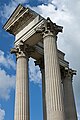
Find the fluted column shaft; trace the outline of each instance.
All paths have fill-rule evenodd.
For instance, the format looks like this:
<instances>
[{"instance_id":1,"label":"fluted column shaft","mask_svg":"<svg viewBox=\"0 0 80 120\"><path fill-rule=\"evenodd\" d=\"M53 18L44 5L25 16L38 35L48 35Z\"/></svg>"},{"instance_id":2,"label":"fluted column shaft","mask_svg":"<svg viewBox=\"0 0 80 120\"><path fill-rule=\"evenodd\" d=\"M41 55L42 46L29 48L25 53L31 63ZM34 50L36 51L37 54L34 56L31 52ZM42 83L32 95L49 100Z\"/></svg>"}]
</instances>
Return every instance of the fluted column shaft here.
<instances>
[{"instance_id":1,"label":"fluted column shaft","mask_svg":"<svg viewBox=\"0 0 80 120\"><path fill-rule=\"evenodd\" d=\"M43 110L43 120L47 120L46 109L46 103L45 99L46 101L45 96L45 75L44 62L44 57L41 57L39 60L35 61L35 65L39 65L41 71L42 77L42 96Z\"/></svg>"},{"instance_id":2,"label":"fluted column shaft","mask_svg":"<svg viewBox=\"0 0 80 120\"><path fill-rule=\"evenodd\" d=\"M71 74L67 74L64 79L63 82L64 98L65 108L66 120L77 120L77 117L75 103L74 96L72 82L72 75Z\"/></svg>"},{"instance_id":3,"label":"fluted column shaft","mask_svg":"<svg viewBox=\"0 0 80 120\"><path fill-rule=\"evenodd\" d=\"M44 55L45 71L45 83L46 99L46 104L47 116L47 120L65 120L64 109L63 100L63 96L62 92L63 94L61 87L62 89L61 84L61 80L60 71L58 58L57 54L56 39L56 35L53 35L52 32L47 32L49 33L45 33L43 37L44 39Z\"/></svg>"},{"instance_id":4,"label":"fluted column shaft","mask_svg":"<svg viewBox=\"0 0 80 120\"><path fill-rule=\"evenodd\" d=\"M45 99L46 101L45 96L45 73L44 69L41 69L42 77L42 95L43 107L43 120L47 120L46 107L46 103Z\"/></svg>"},{"instance_id":5,"label":"fluted column shaft","mask_svg":"<svg viewBox=\"0 0 80 120\"><path fill-rule=\"evenodd\" d=\"M15 115L14 120L30 120L29 116L30 118L29 111L29 88L28 73L28 57L24 51L20 50L17 52L16 51L17 59L17 64L16 79L16 88L15 93L16 91L15 96Z\"/></svg>"}]
</instances>

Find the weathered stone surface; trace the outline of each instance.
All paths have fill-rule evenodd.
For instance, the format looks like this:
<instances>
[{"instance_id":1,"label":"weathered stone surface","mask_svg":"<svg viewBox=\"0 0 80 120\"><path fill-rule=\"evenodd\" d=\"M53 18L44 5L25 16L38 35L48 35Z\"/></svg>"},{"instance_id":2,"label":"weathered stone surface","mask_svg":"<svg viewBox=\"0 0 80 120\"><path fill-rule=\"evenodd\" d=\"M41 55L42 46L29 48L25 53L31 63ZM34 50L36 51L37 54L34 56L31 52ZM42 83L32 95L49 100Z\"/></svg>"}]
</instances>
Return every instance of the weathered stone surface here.
<instances>
[{"instance_id":1,"label":"weathered stone surface","mask_svg":"<svg viewBox=\"0 0 80 120\"><path fill-rule=\"evenodd\" d=\"M46 104L47 120L65 120L64 108L63 99L63 95L62 92L63 94L62 90L61 81L60 71L58 58L57 53L56 41L55 37L57 36L54 35L50 32L46 34L44 34L44 55L45 71L45 84Z\"/></svg>"},{"instance_id":2,"label":"weathered stone surface","mask_svg":"<svg viewBox=\"0 0 80 120\"><path fill-rule=\"evenodd\" d=\"M65 75L62 83L63 83L64 99L65 111L66 116L66 120L77 120L76 108L75 103L73 90L72 81L74 73L73 70L69 69L64 71Z\"/></svg>"}]
</instances>

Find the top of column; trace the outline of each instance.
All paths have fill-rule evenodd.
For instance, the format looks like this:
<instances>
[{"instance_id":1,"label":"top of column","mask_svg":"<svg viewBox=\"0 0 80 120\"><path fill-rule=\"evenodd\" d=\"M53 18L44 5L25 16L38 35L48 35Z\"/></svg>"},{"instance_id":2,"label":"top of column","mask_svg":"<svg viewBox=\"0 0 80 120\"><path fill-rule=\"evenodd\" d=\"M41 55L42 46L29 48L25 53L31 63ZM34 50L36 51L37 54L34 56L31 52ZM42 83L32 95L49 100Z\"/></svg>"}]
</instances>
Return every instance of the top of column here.
<instances>
[{"instance_id":1,"label":"top of column","mask_svg":"<svg viewBox=\"0 0 80 120\"><path fill-rule=\"evenodd\" d=\"M47 20L45 20L43 24L35 30L37 31L35 32L39 32L37 33L42 32L43 34L52 33L53 35L57 35L60 31L61 33L63 28L64 27L56 25L56 23L53 23L48 16Z\"/></svg>"},{"instance_id":2,"label":"top of column","mask_svg":"<svg viewBox=\"0 0 80 120\"><path fill-rule=\"evenodd\" d=\"M71 80L72 82L73 78L73 75L76 75L76 70L75 70L68 68L66 70L66 67L63 73L63 80L61 81L67 80ZM64 78L68 78L69 79L64 79Z\"/></svg>"},{"instance_id":3,"label":"top of column","mask_svg":"<svg viewBox=\"0 0 80 120\"><path fill-rule=\"evenodd\" d=\"M29 45L26 44L22 41L20 41L18 45L11 49L11 54L14 53L15 54L17 58L22 57L28 57L29 58L30 57L30 53L33 52L34 52L34 48L29 46Z\"/></svg>"}]
</instances>

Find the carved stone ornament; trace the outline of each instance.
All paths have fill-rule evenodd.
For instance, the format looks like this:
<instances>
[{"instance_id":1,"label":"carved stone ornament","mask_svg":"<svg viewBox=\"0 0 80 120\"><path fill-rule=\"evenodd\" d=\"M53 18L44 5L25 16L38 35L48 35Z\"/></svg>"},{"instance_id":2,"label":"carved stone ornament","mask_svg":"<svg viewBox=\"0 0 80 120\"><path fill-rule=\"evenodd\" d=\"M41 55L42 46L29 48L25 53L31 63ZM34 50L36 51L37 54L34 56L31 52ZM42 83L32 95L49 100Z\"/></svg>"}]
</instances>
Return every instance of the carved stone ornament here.
<instances>
[{"instance_id":1,"label":"carved stone ornament","mask_svg":"<svg viewBox=\"0 0 80 120\"><path fill-rule=\"evenodd\" d=\"M71 79L73 79L73 75L76 75L76 70L69 69L65 69L64 76L65 77L71 77Z\"/></svg>"},{"instance_id":2,"label":"carved stone ornament","mask_svg":"<svg viewBox=\"0 0 80 120\"><path fill-rule=\"evenodd\" d=\"M35 49L32 47L28 45L24 44L23 40L22 42L21 40L20 43L14 48L12 48L10 52L11 52L12 55L14 53L18 59L18 57L27 57L28 56L29 57L31 52L34 52Z\"/></svg>"},{"instance_id":3,"label":"carved stone ornament","mask_svg":"<svg viewBox=\"0 0 80 120\"><path fill-rule=\"evenodd\" d=\"M44 33L42 34L46 33L51 32L56 35L59 33L57 32L62 32L63 27L61 26L56 25L56 23L54 23L50 20L49 16L46 21L45 19L44 25L43 23L40 27L36 28L36 32L39 33Z\"/></svg>"}]
</instances>

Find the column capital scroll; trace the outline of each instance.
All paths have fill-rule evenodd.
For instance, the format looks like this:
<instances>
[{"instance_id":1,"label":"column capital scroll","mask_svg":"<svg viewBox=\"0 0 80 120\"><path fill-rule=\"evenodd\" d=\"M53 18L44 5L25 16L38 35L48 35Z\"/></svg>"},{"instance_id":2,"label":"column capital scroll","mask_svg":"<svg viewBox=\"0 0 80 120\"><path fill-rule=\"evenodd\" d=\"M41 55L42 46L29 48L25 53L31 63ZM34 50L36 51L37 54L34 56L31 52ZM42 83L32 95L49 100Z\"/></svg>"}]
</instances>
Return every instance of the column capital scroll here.
<instances>
[{"instance_id":1,"label":"column capital scroll","mask_svg":"<svg viewBox=\"0 0 80 120\"><path fill-rule=\"evenodd\" d=\"M33 53L35 49L32 47L28 45L26 45L23 41L19 41L21 42L16 46L10 50L11 54L15 53L13 54L15 54L17 58L22 57L30 57L30 54L32 51Z\"/></svg>"},{"instance_id":2,"label":"column capital scroll","mask_svg":"<svg viewBox=\"0 0 80 120\"><path fill-rule=\"evenodd\" d=\"M42 33L43 37L45 37L45 35L52 35L56 36L59 32L62 32L63 27L61 26L56 25L56 23L54 23L50 20L49 16L46 21L45 19L44 25L43 23L40 27L39 26L36 30L37 33Z\"/></svg>"},{"instance_id":3,"label":"column capital scroll","mask_svg":"<svg viewBox=\"0 0 80 120\"><path fill-rule=\"evenodd\" d=\"M73 70L69 68L65 68L64 74L64 78L68 77L69 78L72 80L73 79L73 75L76 75L76 70Z\"/></svg>"}]
</instances>

